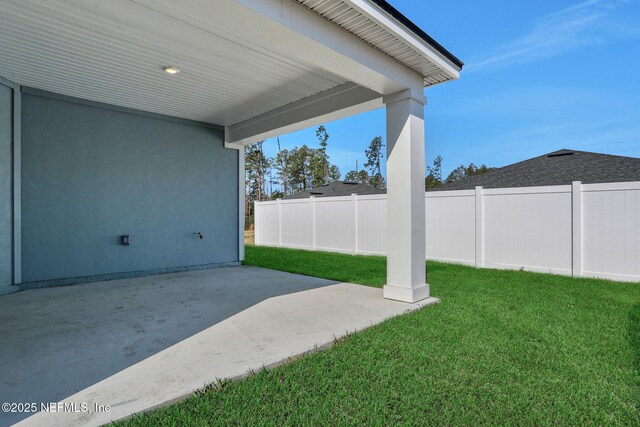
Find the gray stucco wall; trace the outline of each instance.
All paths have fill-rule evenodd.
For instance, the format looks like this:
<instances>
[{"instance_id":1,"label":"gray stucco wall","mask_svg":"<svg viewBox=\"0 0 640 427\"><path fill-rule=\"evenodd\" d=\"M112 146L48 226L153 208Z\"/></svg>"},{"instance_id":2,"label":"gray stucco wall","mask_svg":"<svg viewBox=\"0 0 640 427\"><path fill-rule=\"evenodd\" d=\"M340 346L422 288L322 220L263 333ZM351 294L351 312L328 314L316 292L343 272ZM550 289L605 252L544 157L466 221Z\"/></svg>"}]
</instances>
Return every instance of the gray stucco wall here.
<instances>
[{"instance_id":1,"label":"gray stucco wall","mask_svg":"<svg viewBox=\"0 0 640 427\"><path fill-rule=\"evenodd\" d=\"M4 85L0 81L0 288L5 288L12 284L12 205L12 124L13 120L12 113L12 89ZM2 289L0 289L0 296L2 293Z\"/></svg>"},{"instance_id":2,"label":"gray stucco wall","mask_svg":"<svg viewBox=\"0 0 640 427\"><path fill-rule=\"evenodd\" d=\"M33 93L22 93L22 277L24 282L168 269L238 261L238 151L223 148L223 130L195 123L122 111L103 106ZM122 246L118 237L123 234L130 234L131 246ZM204 240L197 239L195 232L203 232Z\"/></svg>"}]
</instances>

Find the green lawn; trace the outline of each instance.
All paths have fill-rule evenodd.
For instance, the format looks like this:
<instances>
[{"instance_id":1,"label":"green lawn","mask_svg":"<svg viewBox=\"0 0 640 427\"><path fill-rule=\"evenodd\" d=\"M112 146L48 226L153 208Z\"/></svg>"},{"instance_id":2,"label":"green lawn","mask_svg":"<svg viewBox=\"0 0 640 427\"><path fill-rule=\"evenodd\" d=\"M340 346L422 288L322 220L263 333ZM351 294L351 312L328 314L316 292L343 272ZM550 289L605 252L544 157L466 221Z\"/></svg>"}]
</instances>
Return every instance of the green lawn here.
<instances>
[{"instance_id":1,"label":"green lawn","mask_svg":"<svg viewBox=\"0 0 640 427\"><path fill-rule=\"evenodd\" d=\"M126 421L124 425L344 425L388 425L393 423L429 425L640 425L640 285L512 271L486 270L429 262L428 275L432 295L442 298L442 303L388 321L340 341L330 350L319 352L271 370L259 372L241 381L221 383L187 400ZM385 281L385 260L381 257L368 257L256 247L246 247L246 264L380 287Z\"/></svg>"}]
</instances>

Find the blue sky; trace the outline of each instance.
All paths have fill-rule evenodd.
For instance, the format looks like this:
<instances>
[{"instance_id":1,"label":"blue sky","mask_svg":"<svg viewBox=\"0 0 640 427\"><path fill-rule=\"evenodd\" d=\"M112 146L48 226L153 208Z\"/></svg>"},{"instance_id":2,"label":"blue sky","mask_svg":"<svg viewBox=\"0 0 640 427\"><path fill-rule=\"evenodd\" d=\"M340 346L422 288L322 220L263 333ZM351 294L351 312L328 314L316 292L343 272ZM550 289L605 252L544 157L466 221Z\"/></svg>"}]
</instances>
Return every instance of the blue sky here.
<instances>
[{"instance_id":1,"label":"blue sky","mask_svg":"<svg viewBox=\"0 0 640 427\"><path fill-rule=\"evenodd\" d=\"M558 149L565 148L640 157L640 0L594 0L578 1L500 0L443 2L406 0L390 0L393 5L463 61L465 65L460 80L424 90L428 100L425 115L427 165L438 155L442 155L444 174L461 164L473 163L499 167ZM355 167L355 161L364 164L364 150L373 137L385 134L384 109L325 124L330 136L328 153L344 174ZM308 129L279 137L282 148L304 145L316 146L315 129ZM268 155L274 155L278 149L275 140L268 140L264 147Z\"/></svg>"}]
</instances>

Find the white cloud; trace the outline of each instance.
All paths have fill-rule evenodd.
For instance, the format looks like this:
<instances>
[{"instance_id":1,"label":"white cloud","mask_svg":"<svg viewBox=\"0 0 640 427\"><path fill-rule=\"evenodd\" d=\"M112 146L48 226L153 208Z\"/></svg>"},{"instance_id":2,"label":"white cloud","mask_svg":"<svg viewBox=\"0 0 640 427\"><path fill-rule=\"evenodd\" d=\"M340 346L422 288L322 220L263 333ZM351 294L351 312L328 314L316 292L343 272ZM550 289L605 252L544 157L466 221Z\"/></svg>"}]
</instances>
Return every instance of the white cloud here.
<instances>
[{"instance_id":1,"label":"white cloud","mask_svg":"<svg viewBox=\"0 0 640 427\"><path fill-rule=\"evenodd\" d=\"M529 32L503 45L486 58L471 63L466 67L466 71L474 71L488 69L513 64L529 63L540 59L552 57L578 48L603 42L606 35L606 25L602 25L601 31L593 31L596 26L600 24L621 6L635 0L586 0L569 7L544 16L535 20Z\"/></svg>"}]
</instances>

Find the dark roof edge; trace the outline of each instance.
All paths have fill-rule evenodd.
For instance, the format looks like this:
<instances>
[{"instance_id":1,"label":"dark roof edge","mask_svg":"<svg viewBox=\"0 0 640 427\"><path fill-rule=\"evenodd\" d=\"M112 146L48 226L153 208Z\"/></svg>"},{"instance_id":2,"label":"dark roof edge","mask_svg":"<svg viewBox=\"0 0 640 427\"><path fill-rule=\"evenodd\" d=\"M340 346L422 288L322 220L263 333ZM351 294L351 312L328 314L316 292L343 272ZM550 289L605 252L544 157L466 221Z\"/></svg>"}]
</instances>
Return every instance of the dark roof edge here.
<instances>
[{"instance_id":1,"label":"dark roof edge","mask_svg":"<svg viewBox=\"0 0 640 427\"><path fill-rule=\"evenodd\" d=\"M396 9L385 0L370 0L410 30L416 35L432 46L441 54L455 65L461 69L464 65L464 63L435 40L420 28L404 15Z\"/></svg>"}]
</instances>

